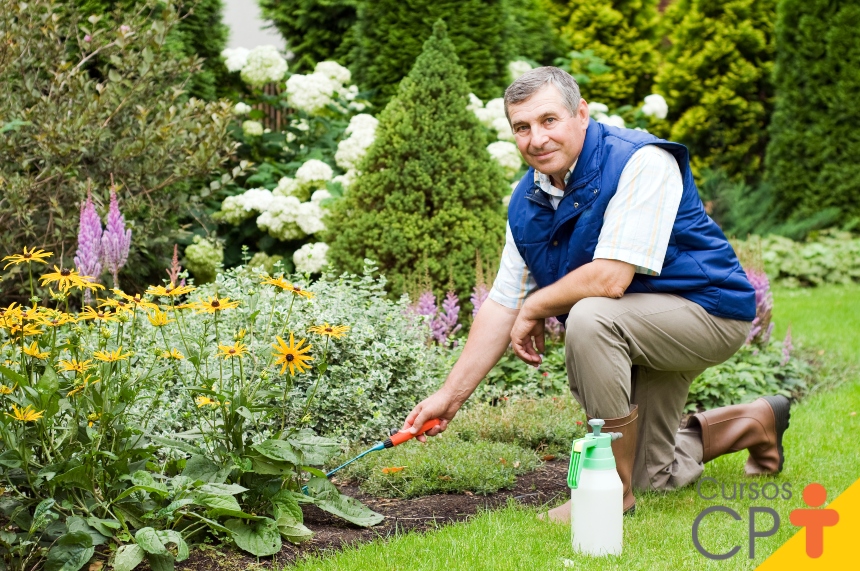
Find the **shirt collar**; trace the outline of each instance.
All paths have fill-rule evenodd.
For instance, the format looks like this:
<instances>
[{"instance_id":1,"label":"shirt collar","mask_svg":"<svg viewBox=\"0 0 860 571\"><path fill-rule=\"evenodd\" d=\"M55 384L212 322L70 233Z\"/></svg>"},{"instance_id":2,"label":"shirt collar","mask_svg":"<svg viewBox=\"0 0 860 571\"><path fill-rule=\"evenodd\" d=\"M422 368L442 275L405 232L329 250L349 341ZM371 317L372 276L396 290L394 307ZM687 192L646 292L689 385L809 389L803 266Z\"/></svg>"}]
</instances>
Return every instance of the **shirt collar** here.
<instances>
[{"instance_id":1,"label":"shirt collar","mask_svg":"<svg viewBox=\"0 0 860 571\"><path fill-rule=\"evenodd\" d=\"M539 188L551 196L562 197L564 194L564 190L556 188L552 184L550 176L535 170L534 181ZM565 188L566 187L578 161L577 159L570 168L564 179Z\"/></svg>"}]
</instances>

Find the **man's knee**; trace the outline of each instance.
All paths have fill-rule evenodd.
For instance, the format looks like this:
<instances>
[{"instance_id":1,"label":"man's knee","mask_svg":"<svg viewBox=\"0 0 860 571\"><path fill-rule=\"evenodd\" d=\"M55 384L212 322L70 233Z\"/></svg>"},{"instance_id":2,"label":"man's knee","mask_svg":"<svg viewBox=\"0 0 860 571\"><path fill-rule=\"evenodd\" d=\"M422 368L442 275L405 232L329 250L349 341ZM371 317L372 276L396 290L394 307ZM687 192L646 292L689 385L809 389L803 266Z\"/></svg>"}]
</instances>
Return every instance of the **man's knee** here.
<instances>
[{"instance_id":1,"label":"man's knee","mask_svg":"<svg viewBox=\"0 0 860 571\"><path fill-rule=\"evenodd\" d=\"M600 297L593 297L583 299L574 305L569 313L566 323L567 334L565 338L569 347L594 347L594 343L605 337L613 329L612 304L616 300Z\"/></svg>"}]
</instances>

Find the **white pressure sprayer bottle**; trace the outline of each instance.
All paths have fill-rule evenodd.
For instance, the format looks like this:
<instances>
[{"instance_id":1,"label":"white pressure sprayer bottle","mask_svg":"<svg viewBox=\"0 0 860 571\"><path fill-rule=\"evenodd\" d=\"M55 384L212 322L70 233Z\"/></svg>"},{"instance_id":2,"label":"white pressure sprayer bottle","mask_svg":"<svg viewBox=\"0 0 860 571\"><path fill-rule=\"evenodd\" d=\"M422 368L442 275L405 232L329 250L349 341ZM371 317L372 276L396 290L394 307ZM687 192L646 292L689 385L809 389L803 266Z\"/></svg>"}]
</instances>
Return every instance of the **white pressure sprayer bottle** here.
<instances>
[{"instance_id":1,"label":"white pressure sprayer bottle","mask_svg":"<svg viewBox=\"0 0 860 571\"><path fill-rule=\"evenodd\" d=\"M571 489L571 529L573 550L588 555L619 555L622 551L623 527L623 486L617 471L611 447L611 441L621 437L620 433L599 433L605 423L601 418L587 421L594 432L573 442L568 478L568 484Z\"/></svg>"}]
</instances>

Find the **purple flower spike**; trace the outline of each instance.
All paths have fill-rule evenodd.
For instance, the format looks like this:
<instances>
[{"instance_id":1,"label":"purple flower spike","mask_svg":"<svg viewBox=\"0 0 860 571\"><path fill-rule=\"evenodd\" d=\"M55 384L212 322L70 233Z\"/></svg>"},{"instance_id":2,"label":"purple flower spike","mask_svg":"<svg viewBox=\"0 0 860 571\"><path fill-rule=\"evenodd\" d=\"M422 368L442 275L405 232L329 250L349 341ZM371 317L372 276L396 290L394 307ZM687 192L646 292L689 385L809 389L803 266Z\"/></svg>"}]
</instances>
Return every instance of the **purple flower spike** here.
<instances>
[{"instance_id":1,"label":"purple flower spike","mask_svg":"<svg viewBox=\"0 0 860 571\"><path fill-rule=\"evenodd\" d=\"M752 323L752 328L746 342L760 346L765 346L769 342L773 327L771 321L773 305L773 299L767 275L762 271L754 269L746 270L746 272L749 280L755 291L756 307L756 317Z\"/></svg>"},{"instance_id":2,"label":"purple flower spike","mask_svg":"<svg viewBox=\"0 0 860 571\"><path fill-rule=\"evenodd\" d=\"M431 324L434 339L441 345L446 345L449 338L461 329L461 325L458 322L460 310L457 297L453 291L448 291L440 312Z\"/></svg>"},{"instance_id":3,"label":"purple flower spike","mask_svg":"<svg viewBox=\"0 0 860 571\"><path fill-rule=\"evenodd\" d=\"M473 307L472 317L474 319L483 303L487 298L489 294L489 290L485 284L478 284L473 288L473 292L470 298L470 302L472 303Z\"/></svg>"},{"instance_id":4,"label":"purple flower spike","mask_svg":"<svg viewBox=\"0 0 860 571\"><path fill-rule=\"evenodd\" d=\"M76 268L81 275L92 277L93 281L97 282L102 271L102 265L100 261L102 250L102 228L101 221L92 201L91 193L88 193L87 200L81 205L78 241L78 248L74 260ZM91 300L90 292L87 288L84 292L84 302L88 304Z\"/></svg>"},{"instance_id":5,"label":"purple flower spike","mask_svg":"<svg viewBox=\"0 0 860 571\"><path fill-rule=\"evenodd\" d=\"M118 282L118 272L126 263L131 242L131 230L125 228L125 220L119 209L116 193L113 189L111 192L110 205L107 223L102 239L102 261L112 275L115 287L119 287Z\"/></svg>"},{"instance_id":6,"label":"purple flower spike","mask_svg":"<svg viewBox=\"0 0 860 571\"><path fill-rule=\"evenodd\" d=\"M418 301L413 308L414 312L419 315L426 316L432 318L436 317L437 309L435 301L435 297L432 292L427 291L420 295Z\"/></svg>"},{"instance_id":7,"label":"purple flower spike","mask_svg":"<svg viewBox=\"0 0 860 571\"><path fill-rule=\"evenodd\" d=\"M781 361L780 366L784 366L787 365L790 359L791 353L794 348L792 342L791 334L791 330L790 325L787 330L786 335L783 342L783 349L782 347L783 358Z\"/></svg>"}]
</instances>

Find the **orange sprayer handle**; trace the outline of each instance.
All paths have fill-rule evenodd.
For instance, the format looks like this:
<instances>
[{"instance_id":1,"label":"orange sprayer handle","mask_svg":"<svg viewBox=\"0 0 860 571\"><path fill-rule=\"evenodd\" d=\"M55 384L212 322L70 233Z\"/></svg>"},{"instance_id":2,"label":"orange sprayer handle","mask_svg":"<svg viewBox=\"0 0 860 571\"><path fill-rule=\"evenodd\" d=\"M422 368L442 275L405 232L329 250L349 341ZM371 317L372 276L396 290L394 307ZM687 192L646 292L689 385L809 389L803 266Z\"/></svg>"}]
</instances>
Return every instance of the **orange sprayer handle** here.
<instances>
[{"instance_id":1,"label":"orange sprayer handle","mask_svg":"<svg viewBox=\"0 0 860 571\"><path fill-rule=\"evenodd\" d=\"M421 435L435 427L440 425L441 421L438 419L434 419L424 423L420 430L416 434L412 434L409 430L401 430L397 432L384 441L385 448L389 448L398 445L411 439L416 436Z\"/></svg>"}]
</instances>

